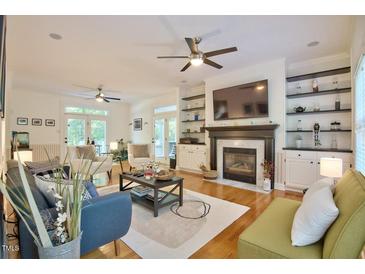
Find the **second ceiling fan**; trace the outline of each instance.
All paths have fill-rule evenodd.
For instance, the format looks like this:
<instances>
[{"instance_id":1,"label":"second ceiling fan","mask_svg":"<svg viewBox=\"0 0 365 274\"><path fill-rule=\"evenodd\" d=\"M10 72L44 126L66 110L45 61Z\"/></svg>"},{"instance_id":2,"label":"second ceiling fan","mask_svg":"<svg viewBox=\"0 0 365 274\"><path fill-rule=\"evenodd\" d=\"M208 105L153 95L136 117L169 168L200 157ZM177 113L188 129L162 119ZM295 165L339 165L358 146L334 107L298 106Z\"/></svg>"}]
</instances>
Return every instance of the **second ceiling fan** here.
<instances>
[{"instance_id":1,"label":"second ceiling fan","mask_svg":"<svg viewBox=\"0 0 365 274\"><path fill-rule=\"evenodd\" d=\"M182 59L180 58L190 59L188 63L181 69L181 72L185 71L188 68L192 65L197 66L201 65L203 63L209 65L218 69L221 69L223 66L214 62L207 58L210 57L215 56L232 52L237 51L237 47L233 47L217 50L204 53L198 49L198 45L201 41L202 40L199 36L194 38L185 38L185 40L188 45L191 52L192 53L188 56L160 56L156 57L159 59L176 58Z\"/></svg>"}]
</instances>

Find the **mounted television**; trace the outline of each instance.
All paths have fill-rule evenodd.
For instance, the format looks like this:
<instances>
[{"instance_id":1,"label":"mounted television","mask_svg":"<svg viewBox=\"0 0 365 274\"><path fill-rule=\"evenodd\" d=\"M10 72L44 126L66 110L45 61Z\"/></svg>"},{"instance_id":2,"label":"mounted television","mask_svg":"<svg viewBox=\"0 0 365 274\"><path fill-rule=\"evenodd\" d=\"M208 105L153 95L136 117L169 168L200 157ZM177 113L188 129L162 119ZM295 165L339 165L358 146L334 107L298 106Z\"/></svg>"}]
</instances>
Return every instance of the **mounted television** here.
<instances>
[{"instance_id":1,"label":"mounted television","mask_svg":"<svg viewBox=\"0 0 365 274\"><path fill-rule=\"evenodd\" d=\"M231 87L215 90L213 92L214 120L219 120L240 119L251 118L268 117L268 79L255 82L249 83Z\"/></svg>"}]
</instances>

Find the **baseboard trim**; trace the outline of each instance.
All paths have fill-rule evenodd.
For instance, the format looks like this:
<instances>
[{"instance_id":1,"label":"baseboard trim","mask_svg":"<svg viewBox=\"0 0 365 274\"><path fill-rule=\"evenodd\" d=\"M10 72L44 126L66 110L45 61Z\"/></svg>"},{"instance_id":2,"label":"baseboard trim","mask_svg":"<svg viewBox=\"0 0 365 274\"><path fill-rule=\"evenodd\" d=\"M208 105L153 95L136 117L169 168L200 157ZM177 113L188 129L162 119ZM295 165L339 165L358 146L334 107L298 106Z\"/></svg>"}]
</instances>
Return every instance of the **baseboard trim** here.
<instances>
[{"instance_id":1,"label":"baseboard trim","mask_svg":"<svg viewBox=\"0 0 365 274\"><path fill-rule=\"evenodd\" d=\"M274 183L274 189L285 191L286 189L286 187L284 183Z\"/></svg>"}]
</instances>

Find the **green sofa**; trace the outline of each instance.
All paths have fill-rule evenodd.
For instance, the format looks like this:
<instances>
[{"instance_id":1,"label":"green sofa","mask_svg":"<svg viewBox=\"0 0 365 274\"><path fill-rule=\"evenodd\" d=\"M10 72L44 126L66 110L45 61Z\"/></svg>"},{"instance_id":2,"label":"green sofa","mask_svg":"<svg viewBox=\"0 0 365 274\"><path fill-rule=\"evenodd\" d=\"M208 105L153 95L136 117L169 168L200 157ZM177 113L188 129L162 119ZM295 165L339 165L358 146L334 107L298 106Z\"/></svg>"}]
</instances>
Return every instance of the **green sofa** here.
<instances>
[{"instance_id":1,"label":"green sofa","mask_svg":"<svg viewBox=\"0 0 365 274\"><path fill-rule=\"evenodd\" d=\"M291 230L294 216L301 202L282 198L276 198L263 213L259 216L257 220L240 235L238 242L238 258L247 259L277 259L281 258L306 259L315 259L358 258L365 243L365 178L361 173L354 170L348 170L336 185L334 200L340 212L339 216L329 229L322 240L312 245L301 247L295 247L291 245Z\"/></svg>"}]
</instances>

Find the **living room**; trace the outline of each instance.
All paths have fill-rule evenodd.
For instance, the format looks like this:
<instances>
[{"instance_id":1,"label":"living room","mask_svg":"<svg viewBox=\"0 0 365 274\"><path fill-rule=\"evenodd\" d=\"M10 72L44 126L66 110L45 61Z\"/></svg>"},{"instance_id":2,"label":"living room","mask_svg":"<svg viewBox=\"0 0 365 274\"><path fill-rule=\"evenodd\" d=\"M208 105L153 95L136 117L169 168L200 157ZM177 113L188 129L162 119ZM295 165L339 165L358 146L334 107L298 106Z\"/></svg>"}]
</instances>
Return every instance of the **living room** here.
<instances>
[{"instance_id":1,"label":"living room","mask_svg":"<svg viewBox=\"0 0 365 274\"><path fill-rule=\"evenodd\" d=\"M365 52L365 15L307 15L303 16L241 15L15 15L1 15L2 34L1 61L1 192L1 257L13 259L59 258L108 259L348 259L365 258L365 176L364 144Z\"/></svg>"}]
</instances>

